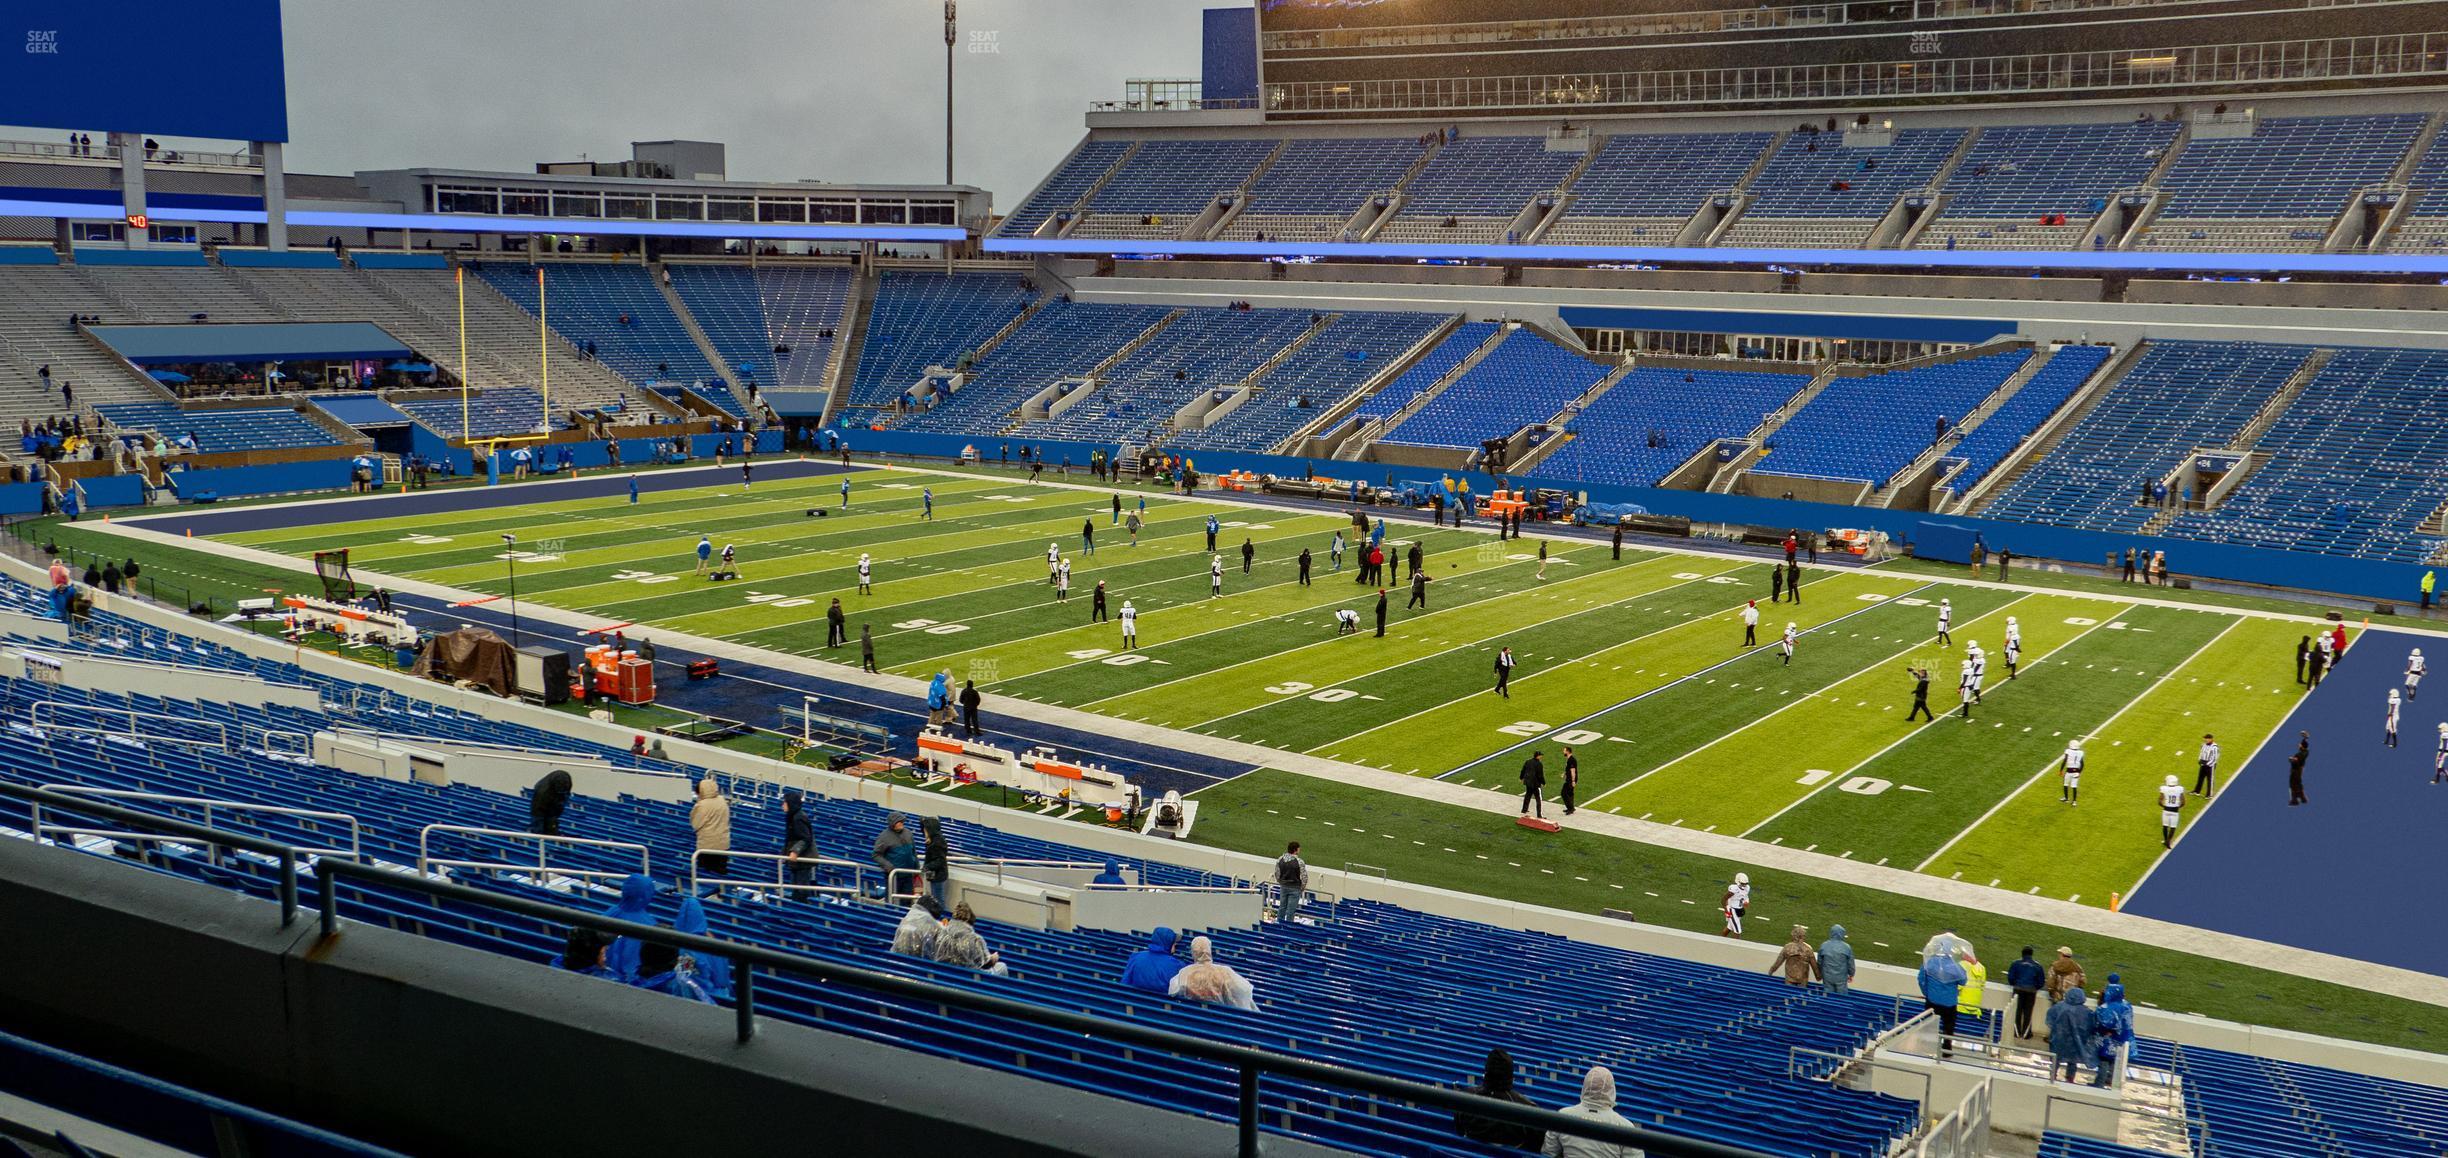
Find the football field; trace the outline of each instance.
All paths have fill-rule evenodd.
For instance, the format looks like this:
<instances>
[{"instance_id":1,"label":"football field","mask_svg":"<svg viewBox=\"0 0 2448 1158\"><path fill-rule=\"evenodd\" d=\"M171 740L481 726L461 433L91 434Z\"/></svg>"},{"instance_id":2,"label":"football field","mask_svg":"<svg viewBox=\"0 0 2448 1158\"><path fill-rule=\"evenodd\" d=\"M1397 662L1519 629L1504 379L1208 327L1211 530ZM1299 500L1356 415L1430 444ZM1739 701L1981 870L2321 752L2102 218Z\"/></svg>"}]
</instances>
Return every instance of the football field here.
<instances>
[{"instance_id":1,"label":"football field","mask_svg":"<svg viewBox=\"0 0 2448 1158\"><path fill-rule=\"evenodd\" d=\"M1552 798L1567 744L1579 754L1581 807L2096 905L2132 888L2161 857L2155 789L2171 773L2190 788L2199 738L2214 732L2238 769L2303 698L2290 666L2300 621L1851 568L1806 568L1800 603L1769 603L1766 560L1627 546L1618 560L1604 541L1564 538L1522 540L1396 521L1387 530L1390 557L1420 546L1429 580L1426 608L1409 608L1408 570L1389 590L1383 637L1376 635L1377 588L1356 585L1357 547L1335 569L1328 551L1347 514L1172 497L1154 488L1107 490L956 473L879 469L829 477L693 487L555 502L548 483L525 505L365 519L349 504L325 504L285 526L215 537L293 556L347 547L352 567L487 595L507 593L514 563L518 598L628 624L632 639L660 628L856 667L861 628L871 629L883 670L975 680L989 701L1015 698L1519 795L1518 768L1533 749L1543 752ZM1990 654L1986 689L1968 720L1955 715L1958 664L1970 640ZM2057 760L2078 735L2090 752L2079 808L2061 804ZM736 549L741 579L714 583L696 573L699 538ZM1126 599L1138 609L1139 647L1125 650L1117 622L1091 619L1098 583L1115 617ZM1935 720L1907 721L1914 663L1929 667ZM840 599L852 644L826 649L826 609ZM1212 595L1205 523L1218 520L1223 594ZM1493 692L1495 654L1509 646L1517 659L1508 699ZM1074 567L1067 600L1048 581L1049 547ZM2009 679L2002 646L2010 617L2024 640L2019 670ZM1760 599L1759 647L1743 648L1739 610ZM1939 601L1952 603L1952 648L1934 638ZM1335 611L1358 611L1358 634L1338 635ZM1775 645L1789 621L1798 637L1789 663ZM860 556L871 559L872 594L857 591ZM1296 556L1313 552L1312 582L1300 583ZM1120 522L1145 507L1135 545Z\"/></svg>"}]
</instances>

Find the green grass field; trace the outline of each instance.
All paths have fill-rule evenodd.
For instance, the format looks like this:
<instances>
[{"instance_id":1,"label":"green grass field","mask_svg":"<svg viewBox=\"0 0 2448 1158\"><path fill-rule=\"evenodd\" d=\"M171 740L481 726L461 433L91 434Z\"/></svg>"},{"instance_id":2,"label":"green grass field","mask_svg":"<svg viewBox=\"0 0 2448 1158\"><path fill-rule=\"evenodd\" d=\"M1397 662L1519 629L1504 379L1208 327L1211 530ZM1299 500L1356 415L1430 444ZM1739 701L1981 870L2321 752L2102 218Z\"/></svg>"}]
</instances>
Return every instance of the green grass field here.
<instances>
[{"instance_id":1,"label":"green grass field","mask_svg":"<svg viewBox=\"0 0 2448 1158\"><path fill-rule=\"evenodd\" d=\"M489 594L507 590L503 532L517 535L520 599L805 656L856 663L856 649L824 650L825 608L840 598L852 627L872 626L883 666L913 676L948 667L986 692L1518 795L1517 765L1537 747L1556 776L1565 744L1579 751L1584 807L2096 905L2133 886L2161 855L2151 793L2166 773L2186 773L2201 732L2217 732L2238 768L2298 700L2287 664L2298 627L2206 606L2141 606L2112 589L2022 592L1929 570L1809 570L1799 604L1767 604L1765 562L1552 540L1542 579L1537 541L1396 524L1388 541L1424 550L1430 606L1406 609L1407 583L1393 585L1384 637L1374 636L1376 591L1331 568L1328 543L1347 519L1125 490L1124 505L1148 520L1135 545L1114 521L1111 494L991 476L879 469L855 474L846 510L835 478L562 502L542 483L532 506L236 533L228 541L296 556L346 546L353 566ZM1954 716L1957 662L1970 639L1992 655L1984 698L1968 720ZM2054 763L2071 737L2091 737L2083 808L2061 806ZM695 576L699 536L738 547L743 580L716 585ZM1140 646L1125 651L1115 623L1089 621L1092 589L1139 608ZM1936 721L1906 721L1912 663L1930 666ZM1203 524L1220 520L1225 594L1211 598ZM1071 596L1058 602L1047 580L1049 544L1074 563ZM1518 658L1509 699L1492 694L1492 658L1505 645ZM1739 609L1757 597L1762 647L1742 649ZM2001 647L2010 616L2024 642L2020 669L2009 680ZM1332 613L1347 606L1363 614L1359 636L1337 637ZM1953 648L1933 637L1939 600L1953 603ZM1773 645L1788 621L1801 633L1790 664ZM873 559L873 594L856 591L856 563ZM1296 555L1314 552L1312 583L1299 583ZM1083 552L1082 521L1094 525L1095 555Z\"/></svg>"}]
</instances>

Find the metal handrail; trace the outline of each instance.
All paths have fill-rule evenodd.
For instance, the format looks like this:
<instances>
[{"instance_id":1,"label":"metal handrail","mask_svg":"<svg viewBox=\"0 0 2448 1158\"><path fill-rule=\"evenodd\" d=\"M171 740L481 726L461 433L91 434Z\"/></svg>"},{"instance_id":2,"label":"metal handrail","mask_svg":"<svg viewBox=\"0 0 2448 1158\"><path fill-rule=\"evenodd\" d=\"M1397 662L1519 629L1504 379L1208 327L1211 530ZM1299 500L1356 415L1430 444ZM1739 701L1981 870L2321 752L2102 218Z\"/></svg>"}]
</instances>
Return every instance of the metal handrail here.
<instances>
[{"instance_id":1,"label":"metal handrail","mask_svg":"<svg viewBox=\"0 0 2448 1158\"><path fill-rule=\"evenodd\" d=\"M529 866L504 862L433 859L428 853L431 836L444 833L537 841L537 857L534 871L540 875L591 878L624 878L631 875L651 875L651 851L640 843L532 833L516 830L445 824L430 824L419 830L417 867L418 873L430 873L434 868L526 871ZM633 850L640 856L640 865L636 872L599 870L553 869L548 864L549 851L555 845Z\"/></svg>"},{"instance_id":2,"label":"metal handrail","mask_svg":"<svg viewBox=\"0 0 2448 1158\"><path fill-rule=\"evenodd\" d=\"M311 757L313 737L309 733L288 729L249 726L245 735L251 741L261 741L253 744L270 756L292 755L302 758ZM292 738L299 743L294 753L273 748L272 741L277 737L286 739Z\"/></svg>"},{"instance_id":3,"label":"metal handrail","mask_svg":"<svg viewBox=\"0 0 2448 1158\"><path fill-rule=\"evenodd\" d=\"M76 784L52 783L39 786L42 791L71 796L142 800L167 805L200 806L204 814L203 825L210 828L216 811L226 813L258 813L343 822L349 827L348 847L299 847L299 852L322 856L344 856L362 860L362 827L353 815L340 812L173 795L140 790L102 788ZM32 806L33 833L39 838L46 830L63 835L79 835L115 839L154 841L190 838L121 831L85 829L61 825L46 825L42 819L42 806L38 802ZM218 845L212 847L211 863L219 864Z\"/></svg>"},{"instance_id":4,"label":"metal handrail","mask_svg":"<svg viewBox=\"0 0 2448 1158\"><path fill-rule=\"evenodd\" d=\"M2190 1113L2171 1114L2121 1101L2106 1103L2054 1092L2045 1095L2042 1127L2043 1133L2060 1129L2054 1122L2056 1108L2061 1102L2089 1113L2133 1117L2165 1123L2184 1134L2190 1147L2186 1153L2197 1154L2206 1151L2212 1134L2211 1124L2207 1119Z\"/></svg>"},{"instance_id":5,"label":"metal handrail","mask_svg":"<svg viewBox=\"0 0 2448 1158\"><path fill-rule=\"evenodd\" d=\"M1575 1137L1638 1147L1659 1158L1765 1158L1762 1152L1630 1126L1619 1126L1445 1087L1378 1075L1317 1061L1064 1010L1041 1007L977 991L650 925L341 860L324 860L316 866L322 938L340 936L339 880L376 883L445 901L486 908L728 959L733 966L736 1038L741 1043L752 1041L756 1030L756 969L762 969L827 984L840 984L985 1015L1007 1017L1058 1032L1108 1040L1233 1067L1238 1072L1237 1153L1248 1158L1258 1155L1261 1079L1274 1075Z\"/></svg>"},{"instance_id":6,"label":"metal handrail","mask_svg":"<svg viewBox=\"0 0 2448 1158\"><path fill-rule=\"evenodd\" d=\"M276 860L278 869L277 898L281 909L280 924L284 929L294 923L299 907L299 868L304 855L298 848L272 840L226 831L43 789L0 782L0 796L25 802L39 823L39 810L45 805L65 811L148 826L168 835L181 837L209 847L226 847L257 853ZM318 863L357 863L333 860Z\"/></svg>"},{"instance_id":7,"label":"metal handrail","mask_svg":"<svg viewBox=\"0 0 2448 1158\"><path fill-rule=\"evenodd\" d=\"M692 894L700 889L700 860L711 855L736 860L762 860L776 863L775 880L770 883L722 877L712 879L715 886L738 885L762 889L842 895L862 895L868 866L857 862L833 858L699 849L691 855L689 881ZM853 884L849 886L829 886L789 883L786 878L787 866L794 865L845 867L853 870Z\"/></svg>"},{"instance_id":8,"label":"metal handrail","mask_svg":"<svg viewBox=\"0 0 2448 1158\"><path fill-rule=\"evenodd\" d=\"M28 717L31 726L48 731L106 736L119 736L149 743L157 742L202 747L216 746L225 751L230 749L227 726L217 721L197 720L161 713L145 712L134 709L42 699L29 706ZM128 717L129 727L124 731L101 727L46 721L46 708L62 709ZM138 719L171 720L186 724L213 729L220 737L217 743L188 736L142 733L135 730Z\"/></svg>"},{"instance_id":9,"label":"metal handrail","mask_svg":"<svg viewBox=\"0 0 2448 1158\"><path fill-rule=\"evenodd\" d=\"M395 741L399 743L474 749L503 753L508 758L527 758L548 757L552 760L567 763L603 766L610 762L604 757L557 749L391 732L356 725L334 724L328 730L339 734L371 736L378 741ZM641 774L663 774L647 772L641 770Z\"/></svg>"}]
</instances>

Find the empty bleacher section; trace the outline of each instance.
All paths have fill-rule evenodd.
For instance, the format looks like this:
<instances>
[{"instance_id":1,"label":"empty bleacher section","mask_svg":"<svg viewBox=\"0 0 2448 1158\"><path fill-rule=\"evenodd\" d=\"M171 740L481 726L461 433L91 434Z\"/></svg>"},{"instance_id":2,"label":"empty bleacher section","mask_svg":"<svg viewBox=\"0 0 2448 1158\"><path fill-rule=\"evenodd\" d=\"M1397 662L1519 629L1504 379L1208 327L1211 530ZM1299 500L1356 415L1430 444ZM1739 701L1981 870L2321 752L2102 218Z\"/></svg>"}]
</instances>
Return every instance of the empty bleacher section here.
<instances>
[{"instance_id":1,"label":"empty bleacher section","mask_svg":"<svg viewBox=\"0 0 2448 1158\"><path fill-rule=\"evenodd\" d=\"M895 270L881 274L870 307L847 402L849 406L887 407L917 383L929 366L957 369L959 361L1007 326L1039 295L1014 274L951 274Z\"/></svg>"},{"instance_id":2,"label":"empty bleacher section","mask_svg":"<svg viewBox=\"0 0 2448 1158\"><path fill-rule=\"evenodd\" d=\"M1239 188L1275 148L1275 142L1258 140L1184 140L1144 142L1090 199L1089 213L1072 226L1067 236L1094 238L1176 238L1223 193Z\"/></svg>"},{"instance_id":3,"label":"empty bleacher section","mask_svg":"<svg viewBox=\"0 0 2448 1158\"><path fill-rule=\"evenodd\" d=\"M615 263L545 263L535 266L491 263L480 266L475 273L532 317L539 309L536 269L544 270L546 299L542 304L554 330L581 348L592 342L595 358L633 382L698 382L720 377L644 266L624 261Z\"/></svg>"},{"instance_id":4,"label":"empty bleacher section","mask_svg":"<svg viewBox=\"0 0 2448 1158\"><path fill-rule=\"evenodd\" d=\"M2142 187L2179 136L2179 123L2170 120L2087 125L2028 125L1985 128L1945 185L1941 215L1917 237L1917 246L1930 249L2088 249L2114 246L2119 238L2095 233L2092 227L2120 191Z\"/></svg>"},{"instance_id":5,"label":"empty bleacher section","mask_svg":"<svg viewBox=\"0 0 2448 1158\"><path fill-rule=\"evenodd\" d=\"M2114 349L2104 346L2079 345L2060 348L2015 393L1950 447L1946 456L1965 463L1948 482L1958 495L1966 494L2040 426L2107 362Z\"/></svg>"},{"instance_id":6,"label":"empty bleacher section","mask_svg":"<svg viewBox=\"0 0 2448 1158\"><path fill-rule=\"evenodd\" d=\"M1412 138L1293 139L1252 186L1249 197L1227 228L1231 238L1248 239L1262 233L1268 238L1294 241L1357 240L1340 236L1343 227L1368 198L1392 191L1420 158L1425 146Z\"/></svg>"},{"instance_id":7,"label":"empty bleacher section","mask_svg":"<svg viewBox=\"0 0 2448 1158\"><path fill-rule=\"evenodd\" d=\"M289 405L219 409L184 409L173 403L131 403L96 406L97 413L121 430L158 432L166 441L193 434L200 452L212 453L339 445L330 432Z\"/></svg>"},{"instance_id":8,"label":"empty bleacher section","mask_svg":"<svg viewBox=\"0 0 2448 1158\"><path fill-rule=\"evenodd\" d=\"M1147 445L1174 414L1204 390L1232 385L1252 374L1311 328L1310 315L1298 310L1240 310L1218 307L1184 310L1160 334L1099 376L1092 394L1045 421L1026 423L1020 431L1026 437L1093 439L1131 445ZM1104 307L1143 310L1149 307Z\"/></svg>"},{"instance_id":9,"label":"empty bleacher section","mask_svg":"<svg viewBox=\"0 0 2448 1158\"><path fill-rule=\"evenodd\" d=\"M1733 190L1774 139L1774 134L1763 132L1699 134L1619 134L1609 138L1588 167L1573 183L1563 214L1536 239L1542 244L1658 246L1674 244L1680 231L1712 195Z\"/></svg>"},{"instance_id":10,"label":"empty bleacher section","mask_svg":"<svg viewBox=\"0 0 2448 1158\"><path fill-rule=\"evenodd\" d=\"M1245 1012L1124 989L1113 983L1119 964L1146 941L1138 934L979 923L1011 972L1001 977L889 952L899 910L868 903L778 904L757 893L717 890L703 902L710 936L870 970L976 990L1018 1002L1276 1050L1379 1074L1443 1083L1474 1071L1493 1042L1513 1052L1521 1091L1545 1106L1570 1103L1587 1065L1616 1069L1621 1111L1634 1122L1787 1156L1884 1153L1914 1125L1912 1102L1791 1075L1792 1048L1851 1054L1899 1019L1891 998L1796 989L1773 977L1492 927L1369 901L1342 901L1315 923L1209 930L1217 955L1254 983L1259 1009ZM263 754L272 739L344 728L562 752L652 774L688 769L466 712L398 698L103 615L93 651L240 671L321 691L321 708L176 700L13 680L0 684L0 710L16 733L43 741L0 746L0 776L22 784L64 784L344 812L359 825L364 860L413 866L421 828L437 822L525 832L531 819L523 797L460 783L441 786L358 775ZM761 1014L1175 1111L1229 1114L1235 1091L1233 1071L1036 1027L1027 1020L948 1011L919 999L766 972L756 979ZM1454 1136L1449 1115L1285 1081L1268 1083L1267 1128L1365 1155L1482 1154ZM561 952L563 931L544 921L435 900L400 884L348 882L338 887L348 921L394 928L540 965ZM563 834L644 845L667 887L652 907L656 923L673 923L680 899L670 880L693 850L683 780L665 798L572 796L560 821ZM152 844L151 869L269 898L277 875L263 860ZM49 719L81 718L78 705L176 716L178 742L137 743L33 721L38 701ZM886 815L873 804L810 796L807 810L819 851L865 850ZM1088 851L950 819L944 833L961 856L1081 861ZM597 884L546 888L528 875L457 871L457 882L500 894L599 911L609 899ZM329 824L282 813L222 810L215 822L233 831L312 848L335 842ZM779 832L781 823L771 786L729 777L737 832ZM569 847L565 866L617 874L637 865L634 851ZM1150 863L1148 883L1180 887L1218 883L1210 874ZM476 835L461 850L476 858L520 847ZM122 797L120 805L179 816L180 807ZM1400 1017L1351 1017L1394 1000ZM106 856L119 846L106 838L83 845ZM841 869L825 866L821 883L847 883Z\"/></svg>"},{"instance_id":11,"label":"empty bleacher section","mask_svg":"<svg viewBox=\"0 0 2448 1158\"><path fill-rule=\"evenodd\" d=\"M761 388L807 389L821 386L850 296L850 271L842 267L763 265L753 268L724 264L668 264L674 290L730 368Z\"/></svg>"},{"instance_id":12,"label":"empty bleacher section","mask_svg":"<svg viewBox=\"0 0 2448 1158\"><path fill-rule=\"evenodd\" d=\"M2409 195L2412 199L2403 219L2388 239L2387 248L2400 252L2434 252L2448 247L2448 132L2435 137L2408 177Z\"/></svg>"},{"instance_id":13,"label":"empty bleacher section","mask_svg":"<svg viewBox=\"0 0 2448 1158\"><path fill-rule=\"evenodd\" d=\"M1003 237L1027 237L1049 218L1069 210L1100 181L1129 150L1133 142L1111 139L1085 141L1046 181L1029 199L1003 221L996 234Z\"/></svg>"},{"instance_id":14,"label":"empty bleacher section","mask_svg":"<svg viewBox=\"0 0 2448 1158\"><path fill-rule=\"evenodd\" d=\"M2426 122L2422 114L2263 119L2249 136L2206 136L2197 128L2161 183L2169 198L2139 242L2141 248L2171 250L2248 250L2264 252L2308 252L2322 250L2334 221L2360 189L2386 180L2397 168Z\"/></svg>"},{"instance_id":15,"label":"empty bleacher section","mask_svg":"<svg viewBox=\"0 0 2448 1158\"><path fill-rule=\"evenodd\" d=\"M58 387L62 383L73 385L80 408L111 402L157 401L165 397L164 391L68 322L71 314L99 316L104 323L134 321L122 307L103 296L75 270L54 265L0 265L0 355L0 400L5 400L7 417L39 418L65 412ZM43 390L38 372L43 365L51 368L52 389Z\"/></svg>"},{"instance_id":16,"label":"empty bleacher section","mask_svg":"<svg viewBox=\"0 0 2448 1158\"><path fill-rule=\"evenodd\" d=\"M463 430L463 401L457 393L414 400L395 401L395 405L418 422L448 438L486 438L535 432L540 424L546 424L543 399L539 391L524 387L488 387L469 396L465 401ZM548 424L553 430L567 427L556 413Z\"/></svg>"},{"instance_id":17,"label":"empty bleacher section","mask_svg":"<svg viewBox=\"0 0 2448 1158\"><path fill-rule=\"evenodd\" d=\"M1942 417L1951 426L2001 387L2032 356L2030 350L2010 350L1931 365L1833 379L1768 438L1769 453L1753 469L1759 473L1860 481L1881 486L1937 440L1937 420Z\"/></svg>"},{"instance_id":18,"label":"empty bleacher section","mask_svg":"<svg viewBox=\"0 0 2448 1158\"><path fill-rule=\"evenodd\" d=\"M1558 188L1588 154L1579 149L1549 151L1545 138L1511 136L1465 137L1442 144L1408 185L1398 214L1375 231L1373 241L1449 244L1482 244L1508 241L1508 228L1534 197Z\"/></svg>"},{"instance_id":19,"label":"empty bleacher section","mask_svg":"<svg viewBox=\"0 0 2448 1158\"><path fill-rule=\"evenodd\" d=\"M125 320L156 323L173 323L193 321L228 322L264 322L285 320L293 315L249 291L231 272L212 266L199 264L191 266L86 265L77 267L76 274L106 298L124 307Z\"/></svg>"},{"instance_id":20,"label":"empty bleacher section","mask_svg":"<svg viewBox=\"0 0 2448 1158\"><path fill-rule=\"evenodd\" d=\"M2192 1139L2200 1158L2429 1158L2448 1151L2448 1091L2435 1087L2321 1067L2142 1038L2135 1041L2134 1064L2170 1070L2179 1078L2187 1114L2203 1123Z\"/></svg>"},{"instance_id":21,"label":"empty bleacher section","mask_svg":"<svg viewBox=\"0 0 2448 1158\"><path fill-rule=\"evenodd\" d=\"M1535 473L1542 478L1643 487L1656 485L1670 472L1715 439L1743 437L1809 382L1810 374L1728 370L1699 370L1670 367L1639 367L1606 390L1566 424L1573 438L1539 463Z\"/></svg>"},{"instance_id":22,"label":"empty bleacher section","mask_svg":"<svg viewBox=\"0 0 2448 1158\"><path fill-rule=\"evenodd\" d=\"M2405 349L2345 349L2337 351L2251 447L2270 456L2213 510L2180 513L2167 529L2179 536L2251 546L2418 563L2427 560L2446 540L2413 532L2448 501L2448 352Z\"/></svg>"},{"instance_id":23,"label":"empty bleacher section","mask_svg":"<svg viewBox=\"0 0 2448 1158\"><path fill-rule=\"evenodd\" d=\"M253 269L241 275L250 279L293 278L291 283L317 288L283 301L311 302L314 293L329 292L349 310L374 310L389 302L388 312L365 316L456 375L459 368L460 330L459 286L448 268L382 268L329 275ZM475 387L488 390L511 385L533 388L541 379L540 333L535 317L492 288L484 279L471 275L465 281L465 328L470 376ZM552 395L556 409L596 407L621 408L639 395L632 385L602 362L582 357L570 343L556 334L552 338Z\"/></svg>"},{"instance_id":24,"label":"empty bleacher section","mask_svg":"<svg viewBox=\"0 0 2448 1158\"><path fill-rule=\"evenodd\" d=\"M2132 367L2045 457L2009 485L1979 513L1991 517L2114 531L2140 530L2155 511L2139 501L2144 487L2171 474L2194 450L2223 447L2276 395L2312 352L2306 347L2265 344L2152 340Z\"/></svg>"},{"instance_id":25,"label":"empty bleacher section","mask_svg":"<svg viewBox=\"0 0 2448 1158\"><path fill-rule=\"evenodd\" d=\"M1530 327L1517 327L1483 358L1381 439L1400 444L1476 450L1484 440L1510 435L1525 425L1547 421L1604 377L1611 367L1552 341Z\"/></svg>"},{"instance_id":26,"label":"empty bleacher section","mask_svg":"<svg viewBox=\"0 0 2448 1158\"><path fill-rule=\"evenodd\" d=\"M1392 382L1361 404L1357 413L1365 419L1385 419L1399 413L1419 399L1497 333L1500 325L1492 322L1465 322L1423 355Z\"/></svg>"},{"instance_id":27,"label":"empty bleacher section","mask_svg":"<svg viewBox=\"0 0 2448 1158\"><path fill-rule=\"evenodd\" d=\"M1334 409L1437 331L1448 319L1448 314L1352 312L1341 314L1255 383L1255 395L1203 429L1187 432L1166 444L1175 450L1218 449L1267 452L1317 418Z\"/></svg>"},{"instance_id":28,"label":"empty bleacher section","mask_svg":"<svg viewBox=\"0 0 2448 1158\"><path fill-rule=\"evenodd\" d=\"M974 366L962 388L902 424L905 429L924 432L986 434L1002 431L1015 421L1021 404L1059 380L1086 375L1171 312L1165 307L1082 303L1055 300L1047 302Z\"/></svg>"},{"instance_id":29,"label":"empty bleacher section","mask_svg":"<svg viewBox=\"0 0 2448 1158\"><path fill-rule=\"evenodd\" d=\"M1895 130L1890 144L1846 146L1844 134L1790 133L1749 187L1751 195L1740 215L1717 242L1721 246L1752 248L1818 247L1839 248L1863 246L1903 194L1933 185L1966 132L1952 127Z\"/></svg>"}]
</instances>

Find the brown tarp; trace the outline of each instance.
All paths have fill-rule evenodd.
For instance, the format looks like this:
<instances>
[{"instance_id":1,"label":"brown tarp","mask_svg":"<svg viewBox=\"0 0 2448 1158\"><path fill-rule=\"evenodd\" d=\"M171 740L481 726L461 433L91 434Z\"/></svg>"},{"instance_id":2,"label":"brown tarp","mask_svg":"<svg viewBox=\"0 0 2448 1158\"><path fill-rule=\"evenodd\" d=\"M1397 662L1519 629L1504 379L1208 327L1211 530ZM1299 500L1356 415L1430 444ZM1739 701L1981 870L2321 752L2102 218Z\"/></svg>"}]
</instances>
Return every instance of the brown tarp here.
<instances>
[{"instance_id":1,"label":"brown tarp","mask_svg":"<svg viewBox=\"0 0 2448 1158\"><path fill-rule=\"evenodd\" d=\"M512 694L514 649L498 635L487 629L467 627L455 631L433 635L412 671L417 676L445 681L468 680L504 696Z\"/></svg>"}]
</instances>

